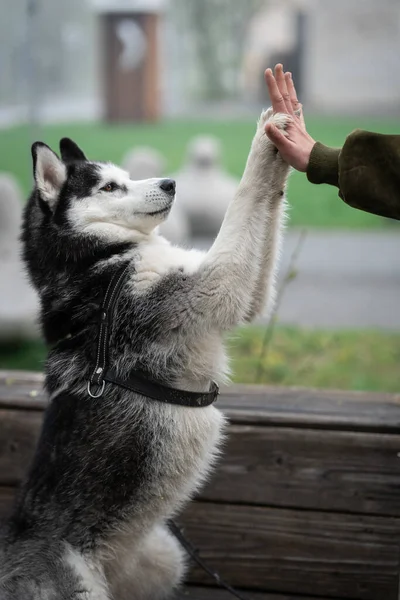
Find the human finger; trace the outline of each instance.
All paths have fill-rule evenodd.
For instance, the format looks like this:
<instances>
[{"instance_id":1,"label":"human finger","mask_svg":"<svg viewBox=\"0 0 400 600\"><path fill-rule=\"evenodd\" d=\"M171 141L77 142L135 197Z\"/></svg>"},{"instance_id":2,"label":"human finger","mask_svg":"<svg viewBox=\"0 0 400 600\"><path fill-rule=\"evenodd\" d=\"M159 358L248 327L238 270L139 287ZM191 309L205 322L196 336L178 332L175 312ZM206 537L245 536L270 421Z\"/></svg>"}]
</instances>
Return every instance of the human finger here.
<instances>
[{"instance_id":1,"label":"human finger","mask_svg":"<svg viewBox=\"0 0 400 600\"><path fill-rule=\"evenodd\" d=\"M279 112L289 114L283 97L280 91L276 80L272 71L269 67L265 72L265 79L268 90L269 96L271 101L273 112L275 113Z\"/></svg>"},{"instance_id":2,"label":"human finger","mask_svg":"<svg viewBox=\"0 0 400 600\"><path fill-rule=\"evenodd\" d=\"M286 72L288 73L285 73L285 80L287 88L289 95L290 101L292 105L294 111L299 109L300 103L297 97L297 94L293 80L292 75L290 72Z\"/></svg>"},{"instance_id":3,"label":"human finger","mask_svg":"<svg viewBox=\"0 0 400 600\"><path fill-rule=\"evenodd\" d=\"M291 103L290 96L287 86L286 81L285 74L283 69L283 65L279 63L275 67L275 77L280 92L284 100L288 114L295 114Z\"/></svg>"},{"instance_id":4,"label":"human finger","mask_svg":"<svg viewBox=\"0 0 400 600\"><path fill-rule=\"evenodd\" d=\"M283 133L280 129L278 129L272 122L267 122L265 128L265 132L268 137L271 141L277 148L281 152L290 147L291 143Z\"/></svg>"},{"instance_id":5,"label":"human finger","mask_svg":"<svg viewBox=\"0 0 400 600\"><path fill-rule=\"evenodd\" d=\"M292 75L289 71L285 75L286 83L290 98L290 101L294 111L295 116L300 120L301 124L305 127L304 115L303 114L302 105L299 101L297 97L297 93L295 87Z\"/></svg>"}]
</instances>

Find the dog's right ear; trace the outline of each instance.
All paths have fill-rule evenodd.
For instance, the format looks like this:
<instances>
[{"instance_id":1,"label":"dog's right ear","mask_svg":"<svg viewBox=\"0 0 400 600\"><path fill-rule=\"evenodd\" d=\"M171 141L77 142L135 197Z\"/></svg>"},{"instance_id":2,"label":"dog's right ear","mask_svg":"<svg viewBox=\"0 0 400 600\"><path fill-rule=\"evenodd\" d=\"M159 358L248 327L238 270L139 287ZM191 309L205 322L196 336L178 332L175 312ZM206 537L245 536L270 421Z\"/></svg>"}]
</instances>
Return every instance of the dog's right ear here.
<instances>
[{"instance_id":1,"label":"dog's right ear","mask_svg":"<svg viewBox=\"0 0 400 600\"><path fill-rule=\"evenodd\" d=\"M76 143L69 138L62 138L60 141L60 151L62 160L66 163L74 161L87 161L86 157L83 152Z\"/></svg>"},{"instance_id":2,"label":"dog's right ear","mask_svg":"<svg viewBox=\"0 0 400 600\"><path fill-rule=\"evenodd\" d=\"M32 146L33 169L36 186L43 201L47 203L51 210L54 208L61 189L67 177L67 172L66 167L56 154L45 144L41 142L35 142Z\"/></svg>"}]
</instances>

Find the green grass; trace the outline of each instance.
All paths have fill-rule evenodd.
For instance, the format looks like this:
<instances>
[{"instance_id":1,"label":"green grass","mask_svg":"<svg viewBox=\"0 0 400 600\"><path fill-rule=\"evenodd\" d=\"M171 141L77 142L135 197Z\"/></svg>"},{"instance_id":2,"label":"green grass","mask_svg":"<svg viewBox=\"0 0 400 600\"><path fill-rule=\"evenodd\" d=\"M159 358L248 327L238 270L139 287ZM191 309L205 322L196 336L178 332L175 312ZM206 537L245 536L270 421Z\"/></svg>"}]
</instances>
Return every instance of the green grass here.
<instances>
[{"instance_id":1,"label":"green grass","mask_svg":"<svg viewBox=\"0 0 400 600\"><path fill-rule=\"evenodd\" d=\"M275 330L272 342L261 360L262 368L262 377L258 382L256 377L262 351L262 344L265 328L248 327L240 329L230 342L230 353L235 381L239 383L264 383L290 386L395 392L400 391L400 334L375 331L324 331L278 326Z\"/></svg>"},{"instance_id":2,"label":"green grass","mask_svg":"<svg viewBox=\"0 0 400 600\"><path fill-rule=\"evenodd\" d=\"M61 136L69 136L80 144L90 158L120 162L126 150L136 145L150 145L164 153L167 159L167 171L174 172L182 165L186 146L192 136L201 133L213 134L220 138L223 146L225 168L239 178L243 170L254 129L255 120L216 121L212 120L166 121L155 124L132 124L116 126L101 124L64 124L45 126L41 129L40 138L56 149ZM314 186L308 183L304 174L294 173L290 180L288 196L291 205L290 224L294 226L362 228L379 228L388 224L387 220L347 207L337 196L337 190L329 186ZM28 127L22 126L3 130L0 134L0 171L9 171L18 178L26 195L31 187L30 131ZM393 119L343 118L310 118L308 124L310 134L327 145L341 146L347 134L357 127L385 133L400 133L400 121Z\"/></svg>"},{"instance_id":3,"label":"green grass","mask_svg":"<svg viewBox=\"0 0 400 600\"><path fill-rule=\"evenodd\" d=\"M46 356L46 349L44 343L40 341L21 342L23 341L10 344L0 344L0 369L11 370L43 371L44 363Z\"/></svg>"},{"instance_id":4,"label":"green grass","mask_svg":"<svg viewBox=\"0 0 400 600\"><path fill-rule=\"evenodd\" d=\"M229 342L229 353L232 357L233 380L239 383L261 383L291 386L396 392L400 391L400 335L375 331L340 331L332 332L277 326L271 344L262 360L262 376L260 380L256 380L265 328L249 327L238 329ZM45 348L41 342L33 342L28 344L16 345L12 348L0 347L0 369L42 370L45 356Z\"/></svg>"}]
</instances>

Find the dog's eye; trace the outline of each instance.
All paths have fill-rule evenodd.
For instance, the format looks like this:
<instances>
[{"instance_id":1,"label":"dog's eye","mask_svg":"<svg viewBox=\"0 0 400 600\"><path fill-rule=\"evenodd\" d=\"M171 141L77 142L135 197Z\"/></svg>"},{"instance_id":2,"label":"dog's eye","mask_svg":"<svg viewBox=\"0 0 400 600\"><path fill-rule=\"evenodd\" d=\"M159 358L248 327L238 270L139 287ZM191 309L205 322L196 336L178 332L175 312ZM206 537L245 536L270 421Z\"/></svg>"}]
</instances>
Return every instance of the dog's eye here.
<instances>
[{"instance_id":1,"label":"dog's eye","mask_svg":"<svg viewBox=\"0 0 400 600\"><path fill-rule=\"evenodd\" d=\"M100 191L109 192L109 193L114 191L116 190L118 186L113 182L110 182L108 183L100 189Z\"/></svg>"}]
</instances>

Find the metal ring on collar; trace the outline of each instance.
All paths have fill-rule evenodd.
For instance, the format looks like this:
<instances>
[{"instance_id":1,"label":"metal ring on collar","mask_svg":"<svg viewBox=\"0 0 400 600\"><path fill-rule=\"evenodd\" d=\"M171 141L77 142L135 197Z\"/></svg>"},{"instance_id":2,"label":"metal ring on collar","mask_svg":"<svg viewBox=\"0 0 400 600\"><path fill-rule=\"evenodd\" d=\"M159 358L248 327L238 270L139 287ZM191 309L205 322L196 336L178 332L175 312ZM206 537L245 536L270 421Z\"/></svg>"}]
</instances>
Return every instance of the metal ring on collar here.
<instances>
[{"instance_id":1,"label":"metal ring on collar","mask_svg":"<svg viewBox=\"0 0 400 600\"><path fill-rule=\"evenodd\" d=\"M105 380L102 381L102 385L99 393L97 394L93 394L91 390L92 381L91 383L90 379L88 382L87 389L89 396L93 398L97 398L101 397L104 391L105 387Z\"/></svg>"}]
</instances>

